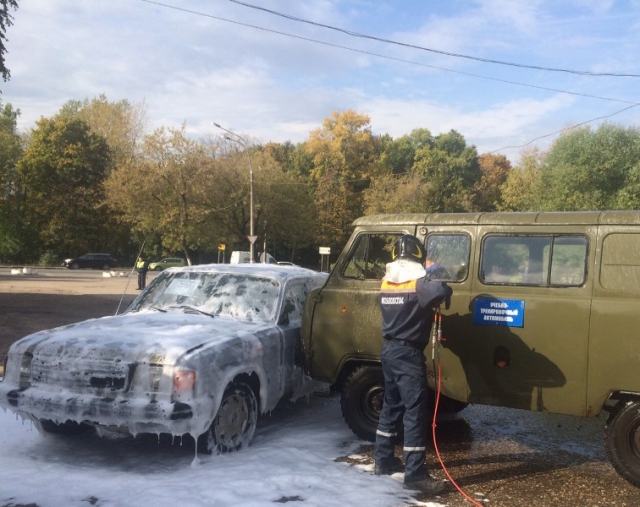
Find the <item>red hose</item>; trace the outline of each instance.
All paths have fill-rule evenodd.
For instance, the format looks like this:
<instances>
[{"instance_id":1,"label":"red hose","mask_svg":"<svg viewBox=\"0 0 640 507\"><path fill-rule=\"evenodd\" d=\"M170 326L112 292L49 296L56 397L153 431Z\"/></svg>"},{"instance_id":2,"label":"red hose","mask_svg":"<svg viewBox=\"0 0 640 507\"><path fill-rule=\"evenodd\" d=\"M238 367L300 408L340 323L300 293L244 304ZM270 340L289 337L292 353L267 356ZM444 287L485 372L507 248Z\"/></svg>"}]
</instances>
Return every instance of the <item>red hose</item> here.
<instances>
[{"instance_id":1,"label":"red hose","mask_svg":"<svg viewBox=\"0 0 640 507\"><path fill-rule=\"evenodd\" d=\"M460 487L452 477L446 467L443 461L437 445L436 434L436 421L440 397L441 391L441 365L439 353L438 352L437 362L438 378L435 404L432 425L432 439L437 457L443 471L448 479L463 497L474 505L480 507L485 507L473 499ZM434 325L436 326L435 335L435 339L433 345L434 349L439 346L442 338L441 334L442 316L438 307L434 319Z\"/></svg>"}]
</instances>

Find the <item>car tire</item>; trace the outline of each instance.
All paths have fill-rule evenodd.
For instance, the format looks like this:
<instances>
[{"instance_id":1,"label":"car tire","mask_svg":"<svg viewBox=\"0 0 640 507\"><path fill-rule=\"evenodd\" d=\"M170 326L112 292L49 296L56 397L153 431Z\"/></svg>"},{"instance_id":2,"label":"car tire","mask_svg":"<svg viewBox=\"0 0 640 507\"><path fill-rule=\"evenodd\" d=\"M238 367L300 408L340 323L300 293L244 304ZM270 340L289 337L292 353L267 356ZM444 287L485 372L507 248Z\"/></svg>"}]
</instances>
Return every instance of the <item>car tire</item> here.
<instances>
[{"instance_id":1,"label":"car tire","mask_svg":"<svg viewBox=\"0 0 640 507\"><path fill-rule=\"evenodd\" d=\"M80 268L80 267L79 263L75 262L69 265L70 270L71 269L76 270Z\"/></svg>"},{"instance_id":2,"label":"car tire","mask_svg":"<svg viewBox=\"0 0 640 507\"><path fill-rule=\"evenodd\" d=\"M605 446L609 459L618 473L636 487L640 487L640 401L629 401L616 412L611 415L605 427Z\"/></svg>"},{"instance_id":3,"label":"car tire","mask_svg":"<svg viewBox=\"0 0 640 507\"><path fill-rule=\"evenodd\" d=\"M209 454L216 454L237 451L248 445L252 438L257 425L258 407L255 393L247 384L240 382L233 382L227 386L217 413L208 431L198 439L198 448Z\"/></svg>"},{"instance_id":4,"label":"car tire","mask_svg":"<svg viewBox=\"0 0 640 507\"><path fill-rule=\"evenodd\" d=\"M48 433L66 435L77 435L89 430L89 426L74 421L68 420L60 424L49 420L43 419L39 421L41 427L44 432Z\"/></svg>"},{"instance_id":5,"label":"car tire","mask_svg":"<svg viewBox=\"0 0 640 507\"><path fill-rule=\"evenodd\" d=\"M343 386L341 393L341 407L343 416L347 424L356 436L364 440L374 442L380 411L382 407L384 396L384 377L380 366L361 366L354 370L349 376Z\"/></svg>"},{"instance_id":6,"label":"car tire","mask_svg":"<svg viewBox=\"0 0 640 507\"><path fill-rule=\"evenodd\" d=\"M111 270L111 265L109 264L104 264L102 267L103 270L106 271Z\"/></svg>"},{"instance_id":7,"label":"car tire","mask_svg":"<svg viewBox=\"0 0 640 507\"><path fill-rule=\"evenodd\" d=\"M154 269L154 271L162 271L162 267L160 266L156 266Z\"/></svg>"}]
</instances>

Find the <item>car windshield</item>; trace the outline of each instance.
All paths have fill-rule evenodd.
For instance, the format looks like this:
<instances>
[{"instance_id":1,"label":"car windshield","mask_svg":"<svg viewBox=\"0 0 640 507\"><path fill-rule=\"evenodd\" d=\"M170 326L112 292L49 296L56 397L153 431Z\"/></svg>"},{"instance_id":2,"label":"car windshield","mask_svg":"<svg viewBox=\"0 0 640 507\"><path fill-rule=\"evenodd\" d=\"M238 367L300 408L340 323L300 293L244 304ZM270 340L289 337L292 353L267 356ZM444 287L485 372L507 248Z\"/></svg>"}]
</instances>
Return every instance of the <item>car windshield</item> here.
<instances>
[{"instance_id":1,"label":"car windshield","mask_svg":"<svg viewBox=\"0 0 640 507\"><path fill-rule=\"evenodd\" d=\"M165 272L156 279L137 302L128 311L154 310L165 311L186 311L190 308L202 313L243 319L274 320L280 285L276 280L238 273L208 273L188 271L182 271L174 273Z\"/></svg>"}]
</instances>

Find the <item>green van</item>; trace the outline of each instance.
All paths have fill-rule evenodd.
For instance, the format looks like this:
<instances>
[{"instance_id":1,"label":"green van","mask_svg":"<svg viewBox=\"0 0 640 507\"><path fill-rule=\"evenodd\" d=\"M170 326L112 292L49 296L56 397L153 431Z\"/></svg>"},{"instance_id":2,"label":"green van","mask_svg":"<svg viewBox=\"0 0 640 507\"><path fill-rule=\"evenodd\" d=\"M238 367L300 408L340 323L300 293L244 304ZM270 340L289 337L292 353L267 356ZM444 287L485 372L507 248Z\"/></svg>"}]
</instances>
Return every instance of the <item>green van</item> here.
<instances>
[{"instance_id":1,"label":"green van","mask_svg":"<svg viewBox=\"0 0 640 507\"><path fill-rule=\"evenodd\" d=\"M442 410L456 412L473 403L590 417L609 412L604 435L607 452L618 473L640 488L640 211L595 212L423 214L398 214L361 217L354 222L355 229L324 286L310 293L304 312L302 335L307 369L313 378L327 382L342 393L342 411L348 425L360 438L374 440L384 389L380 365L381 319L377 296L391 248L400 234L411 233L424 242L428 256L443 268L441 276L454 289L450 307L442 310L443 339L439 351L442 367ZM431 360L433 339L427 351L430 387L436 388Z\"/></svg>"}]
</instances>

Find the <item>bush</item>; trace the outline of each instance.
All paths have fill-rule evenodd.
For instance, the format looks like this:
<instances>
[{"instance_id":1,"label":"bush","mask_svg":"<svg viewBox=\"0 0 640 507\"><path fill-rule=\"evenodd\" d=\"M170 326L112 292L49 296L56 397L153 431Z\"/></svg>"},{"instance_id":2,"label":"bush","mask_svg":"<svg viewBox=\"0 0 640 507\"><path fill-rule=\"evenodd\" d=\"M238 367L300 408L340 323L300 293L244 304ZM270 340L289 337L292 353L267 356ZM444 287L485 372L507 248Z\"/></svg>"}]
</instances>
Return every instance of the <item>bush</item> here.
<instances>
[{"instance_id":1,"label":"bush","mask_svg":"<svg viewBox=\"0 0 640 507\"><path fill-rule=\"evenodd\" d=\"M40 257L38 261L38 266L57 266L61 265L61 260L57 254L51 251L45 251Z\"/></svg>"}]
</instances>

